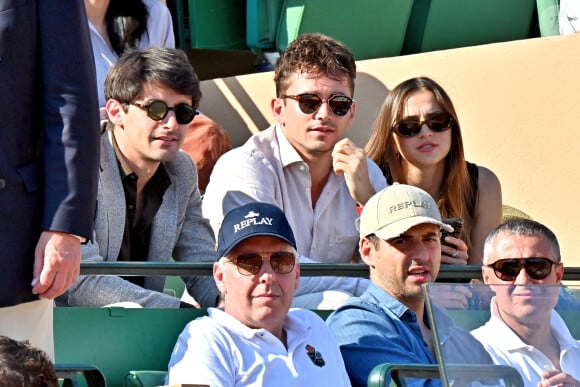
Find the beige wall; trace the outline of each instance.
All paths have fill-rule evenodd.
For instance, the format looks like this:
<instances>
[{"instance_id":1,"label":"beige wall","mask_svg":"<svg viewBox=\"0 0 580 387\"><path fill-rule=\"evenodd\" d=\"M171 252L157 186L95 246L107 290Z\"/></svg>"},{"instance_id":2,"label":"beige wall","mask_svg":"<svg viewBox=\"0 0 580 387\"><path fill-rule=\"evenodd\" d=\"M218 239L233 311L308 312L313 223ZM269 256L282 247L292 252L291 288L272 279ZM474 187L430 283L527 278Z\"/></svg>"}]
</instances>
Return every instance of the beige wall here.
<instances>
[{"instance_id":1,"label":"beige wall","mask_svg":"<svg viewBox=\"0 0 580 387\"><path fill-rule=\"evenodd\" d=\"M372 122L389 88L408 78L423 75L432 77L445 88L453 100L462 126L467 160L489 167L497 174L502 184L504 203L517 207L551 228L560 240L564 262L570 266L580 266L580 245L575 234L580 218L580 169L580 34L562 37L549 37L391 58L362 61L358 63L358 74L355 98L357 105L357 117L348 135L361 145L366 143ZM272 120L270 101L275 92L271 72L201 82L204 96L200 109L222 124L229 132L235 145L241 144L251 132L265 128Z\"/></svg>"}]
</instances>

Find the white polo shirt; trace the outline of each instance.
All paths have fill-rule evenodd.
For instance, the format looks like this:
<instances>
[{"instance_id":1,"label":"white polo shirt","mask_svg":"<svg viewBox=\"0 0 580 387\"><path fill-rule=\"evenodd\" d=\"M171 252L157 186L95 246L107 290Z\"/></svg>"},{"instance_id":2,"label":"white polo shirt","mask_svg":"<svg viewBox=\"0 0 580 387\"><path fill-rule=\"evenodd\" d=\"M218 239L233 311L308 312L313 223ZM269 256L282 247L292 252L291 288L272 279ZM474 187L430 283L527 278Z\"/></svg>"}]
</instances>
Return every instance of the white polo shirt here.
<instances>
[{"instance_id":1,"label":"white polo shirt","mask_svg":"<svg viewBox=\"0 0 580 387\"><path fill-rule=\"evenodd\" d=\"M215 386L350 386L341 354L333 336L322 319L311 311L291 308L284 323L284 328L287 334L287 350L279 339L265 329L251 329L230 315L217 308L208 308L208 316L200 317L188 324L178 338L169 362L169 372L166 384L188 383Z\"/></svg>"},{"instance_id":2,"label":"white polo shirt","mask_svg":"<svg viewBox=\"0 0 580 387\"><path fill-rule=\"evenodd\" d=\"M554 365L544 354L534 347L523 342L499 316L494 297L491 303L491 317L487 323L471 332L473 336L481 342L496 364L513 366L521 375L525 386L537 386L541 379L541 374L546 370L555 369ZM562 318L556 312L552 311L550 324L553 337L558 341L561 350L560 357L560 366L563 371L580 381L580 342L574 339Z\"/></svg>"}]
</instances>

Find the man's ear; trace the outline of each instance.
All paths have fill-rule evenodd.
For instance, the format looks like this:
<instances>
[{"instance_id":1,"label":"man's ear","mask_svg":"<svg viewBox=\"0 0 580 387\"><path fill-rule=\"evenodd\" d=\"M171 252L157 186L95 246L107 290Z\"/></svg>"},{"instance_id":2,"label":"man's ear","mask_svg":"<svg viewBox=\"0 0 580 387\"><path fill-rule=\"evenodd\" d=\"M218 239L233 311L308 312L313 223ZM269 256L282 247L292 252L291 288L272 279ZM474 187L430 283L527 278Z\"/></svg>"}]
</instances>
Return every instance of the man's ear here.
<instances>
[{"instance_id":1,"label":"man's ear","mask_svg":"<svg viewBox=\"0 0 580 387\"><path fill-rule=\"evenodd\" d=\"M124 116L125 112L123 108L123 104L118 101L114 99L109 99L106 103L105 107L109 120L116 126L123 127L124 123Z\"/></svg>"},{"instance_id":2,"label":"man's ear","mask_svg":"<svg viewBox=\"0 0 580 387\"><path fill-rule=\"evenodd\" d=\"M213 274L214 280L219 290L222 294L226 294L226 289L225 285L226 275L224 268L224 265L218 261L214 263L213 268Z\"/></svg>"},{"instance_id":3,"label":"man's ear","mask_svg":"<svg viewBox=\"0 0 580 387\"><path fill-rule=\"evenodd\" d=\"M482 269L482 277L485 284L490 284L492 279L491 276L495 276L495 274L493 272L493 268L482 266L481 271Z\"/></svg>"},{"instance_id":4,"label":"man's ear","mask_svg":"<svg viewBox=\"0 0 580 387\"><path fill-rule=\"evenodd\" d=\"M295 289L293 290L297 290L300 284L300 263L298 262L296 262L296 265L295 270L296 274Z\"/></svg>"},{"instance_id":5,"label":"man's ear","mask_svg":"<svg viewBox=\"0 0 580 387\"><path fill-rule=\"evenodd\" d=\"M275 119L276 119L277 123L283 125L285 121L285 115L284 110L285 108L283 99L275 98L274 97L271 101L271 109Z\"/></svg>"},{"instance_id":6,"label":"man's ear","mask_svg":"<svg viewBox=\"0 0 580 387\"><path fill-rule=\"evenodd\" d=\"M562 262L561 262L557 264L556 265L556 275L557 283L560 283L563 277L564 273L564 266Z\"/></svg>"},{"instance_id":7,"label":"man's ear","mask_svg":"<svg viewBox=\"0 0 580 387\"><path fill-rule=\"evenodd\" d=\"M359 251L361 259L370 267L375 268L374 264L375 260L373 253L375 249L375 247L371 240L364 238L359 239Z\"/></svg>"}]
</instances>

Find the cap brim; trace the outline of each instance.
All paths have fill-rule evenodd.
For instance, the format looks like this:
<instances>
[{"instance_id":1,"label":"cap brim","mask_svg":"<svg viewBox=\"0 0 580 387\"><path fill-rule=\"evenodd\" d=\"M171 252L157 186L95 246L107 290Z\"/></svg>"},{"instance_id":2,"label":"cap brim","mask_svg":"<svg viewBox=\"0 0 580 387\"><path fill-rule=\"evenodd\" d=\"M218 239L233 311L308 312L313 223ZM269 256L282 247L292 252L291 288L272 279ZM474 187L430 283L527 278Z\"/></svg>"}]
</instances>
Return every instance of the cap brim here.
<instances>
[{"instance_id":1,"label":"cap brim","mask_svg":"<svg viewBox=\"0 0 580 387\"><path fill-rule=\"evenodd\" d=\"M399 237L404 233L410 229L418 225L423 224L432 224L440 226L445 231L452 232L454 228L449 225L430 217L418 216L414 216L416 217L407 218L386 226L374 232L376 236L384 240L388 240Z\"/></svg>"},{"instance_id":2,"label":"cap brim","mask_svg":"<svg viewBox=\"0 0 580 387\"><path fill-rule=\"evenodd\" d=\"M217 258L218 260L223 257L227 256L231 251L233 249L240 243L245 240L252 237L259 236L270 236L275 237L285 242L294 247L294 243L286 238L280 235L281 234L262 232L257 232L249 235L245 235L235 240L227 247L222 250L218 248L217 254L218 254Z\"/></svg>"}]
</instances>

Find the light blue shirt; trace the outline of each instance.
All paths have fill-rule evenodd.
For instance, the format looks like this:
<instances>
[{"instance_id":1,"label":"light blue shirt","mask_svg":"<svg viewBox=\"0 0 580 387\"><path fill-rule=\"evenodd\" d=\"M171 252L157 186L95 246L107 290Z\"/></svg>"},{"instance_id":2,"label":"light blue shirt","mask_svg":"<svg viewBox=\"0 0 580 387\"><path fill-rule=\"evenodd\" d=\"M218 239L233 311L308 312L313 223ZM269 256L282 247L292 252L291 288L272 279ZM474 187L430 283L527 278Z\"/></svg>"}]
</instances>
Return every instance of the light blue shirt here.
<instances>
[{"instance_id":1,"label":"light blue shirt","mask_svg":"<svg viewBox=\"0 0 580 387\"><path fill-rule=\"evenodd\" d=\"M338 309L327 319L327 323L334 334L340 347L351 382L353 386L366 386L368 377L373 368L381 363L410 364L438 364L423 338L415 313L372 282L360 297L353 297L343 306ZM483 348L468 332L457 327L450 318L443 315L438 317L438 332L448 362L463 364L492 364L491 358ZM426 380L409 379L408 386L441 386L440 380Z\"/></svg>"}]
</instances>

